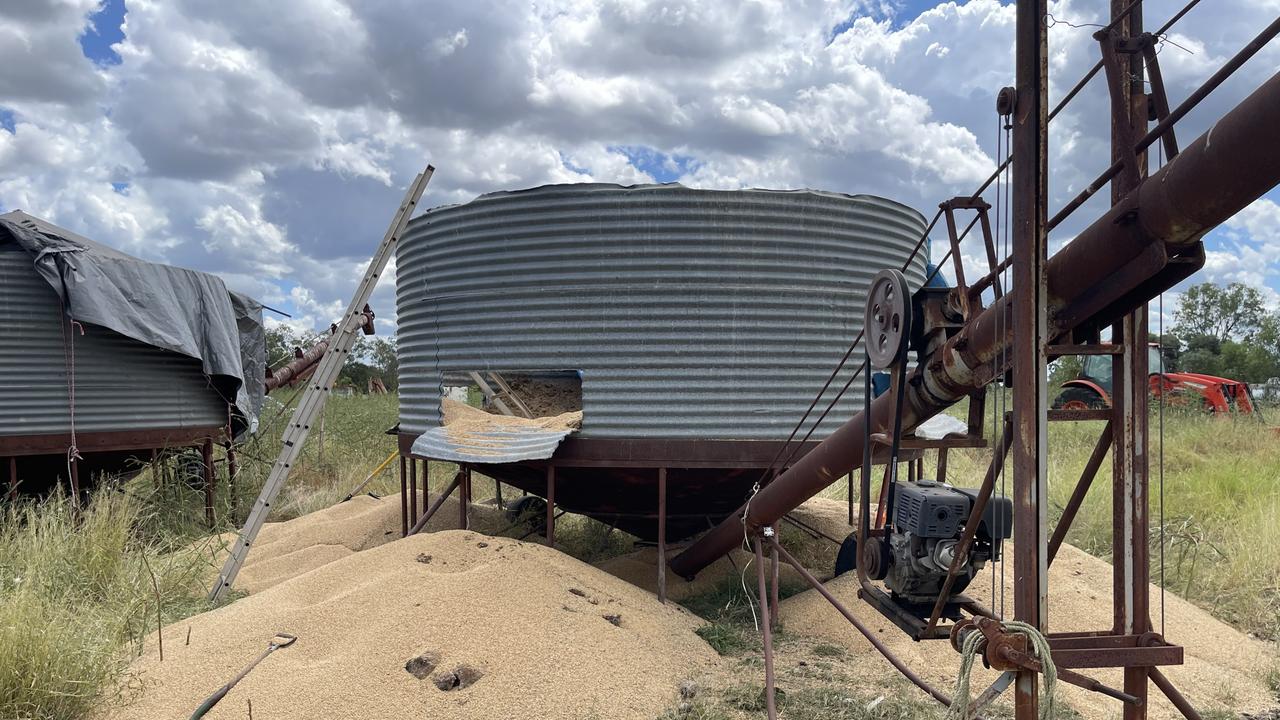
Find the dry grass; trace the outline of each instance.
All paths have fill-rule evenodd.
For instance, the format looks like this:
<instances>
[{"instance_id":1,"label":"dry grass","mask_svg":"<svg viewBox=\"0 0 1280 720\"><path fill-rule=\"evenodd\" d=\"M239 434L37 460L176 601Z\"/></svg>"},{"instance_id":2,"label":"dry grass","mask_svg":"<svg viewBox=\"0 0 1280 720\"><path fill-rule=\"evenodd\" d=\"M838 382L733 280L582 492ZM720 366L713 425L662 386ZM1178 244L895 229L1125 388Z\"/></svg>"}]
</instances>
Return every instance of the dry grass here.
<instances>
[{"instance_id":1,"label":"dry grass","mask_svg":"<svg viewBox=\"0 0 1280 720\"><path fill-rule=\"evenodd\" d=\"M158 626L206 609L202 583L204 564L193 553L167 552L138 533L145 524L136 499L105 488L76 520L66 499L57 495L39 504L11 504L0 518L0 717L20 719L78 718L86 715L101 696L116 691L120 674L144 637Z\"/></svg>"}]
</instances>

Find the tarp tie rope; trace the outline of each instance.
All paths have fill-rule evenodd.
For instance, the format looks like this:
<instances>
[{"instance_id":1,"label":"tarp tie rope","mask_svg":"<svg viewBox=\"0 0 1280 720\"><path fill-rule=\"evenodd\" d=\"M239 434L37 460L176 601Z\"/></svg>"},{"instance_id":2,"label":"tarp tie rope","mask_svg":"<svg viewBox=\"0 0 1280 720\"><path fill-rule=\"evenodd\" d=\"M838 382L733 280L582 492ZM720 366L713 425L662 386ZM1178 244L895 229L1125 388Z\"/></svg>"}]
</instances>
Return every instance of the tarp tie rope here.
<instances>
[{"instance_id":1,"label":"tarp tie rope","mask_svg":"<svg viewBox=\"0 0 1280 720\"><path fill-rule=\"evenodd\" d=\"M1056 704L1055 695L1057 679L1056 666L1052 660L1049 642L1037 628L1021 621L1010 620L1002 622L1002 628L1007 632L1026 636L1031 647L1032 653L1041 663L1044 680L1039 712L1040 720L1053 720L1056 716ZM979 648L987 640L982 632L974 631L964 638L961 649L961 664L957 678L953 699L944 720L971 720L974 716L971 710L972 700L970 689L972 667Z\"/></svg>"},{"instance_id":2,"label":"tarp tie rope","mask_svg":"<svg viewBox=\"0 0 1280 720\"><path fill-rule=\"evenodd\" d=\"M61 303L62 312L67 321L62 326L64 353L64 362L66 369L69 409L70 442L66 452L67 473L69 483L72 475L72 463L83 458L79 452L77 442L75 419L75 332L77 329L80 335L84 336L84 328L80 323L74 320L66 310L65 303ZM78 505L78 498L74 498L73 503ZM68 327L73 331L68 334Z\"/></svg>"}]
</instances>

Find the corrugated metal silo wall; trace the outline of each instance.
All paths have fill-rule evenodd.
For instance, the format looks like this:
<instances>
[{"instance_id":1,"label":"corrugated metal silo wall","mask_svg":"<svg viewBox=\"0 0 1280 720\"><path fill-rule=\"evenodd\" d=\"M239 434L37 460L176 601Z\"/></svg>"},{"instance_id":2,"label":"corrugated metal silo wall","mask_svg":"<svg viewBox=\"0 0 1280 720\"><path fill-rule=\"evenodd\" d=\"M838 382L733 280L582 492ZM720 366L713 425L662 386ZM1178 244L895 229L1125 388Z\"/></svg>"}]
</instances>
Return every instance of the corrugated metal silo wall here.
<instances>
[{"instance_id":1,"label":"corrugated metal silo wall","mask_svg":"<svg viewBox=\"0 0 1280 720\"><path fill-rule=\"evenodd\" d=\"M200 361L140 343L99 326L87 325L74 338L75 424L77 433L217 427L227 422L227 406L207 383ZM0 304L5 320L4 342L0 342L0 437L62 433L70 430L67 370L70 357L64 351L58 296L35 272L29 253L11 247L0 249Z\"/></svg>"},{"instance_id":2,"label":"corrugated metal silo wall","mask_svg":"<svg viewBox=\"0 0 1280 720\"><path fill-rule=\"evenodd\" d=\"M583 384L584 437L785 439L861 327L866 286L878 270L904 265L925 226L916 211L883 198L807 191L707 191L668 186L561 185L484 196L467 204L435 209L414 220L398 246L397 275L402 430L416 433L439 423L440 373L471 370L580 370ZM822 438L861 407L861 379L815 435ZM906 272L913 289L923 281L925 260L921 254ZM839 388L857 364L856 360L836 381Z\"/></svg>"}]
</instances>

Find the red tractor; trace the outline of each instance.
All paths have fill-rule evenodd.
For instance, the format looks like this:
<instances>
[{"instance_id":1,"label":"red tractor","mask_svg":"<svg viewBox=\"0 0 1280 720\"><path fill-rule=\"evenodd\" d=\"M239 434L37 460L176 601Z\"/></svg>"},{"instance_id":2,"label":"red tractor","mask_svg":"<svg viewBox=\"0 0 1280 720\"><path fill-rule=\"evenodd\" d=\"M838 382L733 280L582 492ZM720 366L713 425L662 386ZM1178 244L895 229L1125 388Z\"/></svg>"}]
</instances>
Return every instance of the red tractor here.
<instances>
[{"instance_id":1,"label":"red tractor","mask_svg":"<svg viewBox=\"0 0 1280 720\"><path fill-rule=\"evenodd\" d=\"M1153 398L1163 398L1166 405L1192 408L1199 407L1210 413L1226 413L1234 411L1245 414L1253 414L1254 408L1249 387L1243 382L1204 374L1181 372L1160 372L1165 365L1158 346L1149 347L1150 389ZM1058 409L1073 409L1106 408L1111 406L1112 374L1112 358L1104 355L1086 356L1080 373L1077 377L1063 384L1063 389L1052 405Z\"/></svg>"}]
</instances>

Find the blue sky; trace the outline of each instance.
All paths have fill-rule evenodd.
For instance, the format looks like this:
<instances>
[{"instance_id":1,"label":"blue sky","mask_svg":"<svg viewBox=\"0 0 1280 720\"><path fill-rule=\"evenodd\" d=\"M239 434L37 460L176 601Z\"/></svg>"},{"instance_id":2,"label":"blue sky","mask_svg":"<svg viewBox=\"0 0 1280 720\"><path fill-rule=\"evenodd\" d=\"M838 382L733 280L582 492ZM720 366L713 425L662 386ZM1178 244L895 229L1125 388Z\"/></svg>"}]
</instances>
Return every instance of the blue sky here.
<instances>
[{"instance_id":1,"label":"blue sky","mask_svg":"<svg viewBox=\"0 0 1280 720\"><path fill-rule=\"evenodd\" d=\"M33 12L0 11L0 32L18 33L26 43L0 43L0 161L13 172L0 180L0 209L22 208L135 254L219 273L230 285L296 315L299 326L324 326L339 311L408 180L429 159L439 168L423 205L464 202L484 192L556 182L677 182L704 187L805 187L887 195L930 213L940 199L970 191L994 166L993 93L1011 81L1012 5L994 0L942 3L913 0L799 0L786 6L724 0L605 0L589 5L553 0L540 4L303 0L275 4L207 3L194 0L127 6L126 0L68 0ZM1230 13L1194 10L1160 57L1175 103L1192 90L1275 14L1267 0L1240 0ZM1280 301L1280 196L1273 194L1206 238L1210 262L1196 280L1247 282ZM1106 98L1096 81L1054 126L1053 205L1058 206L1106 165ZM1185 144L1280 66L1280 51L1269 47L1187 119L1179 134ZM1088 29L1053 28L1055 94L1097 58ZM1106 0L1054 0L1053 16L1079 24L1097 21L1107 13ZM384 286L375 297L384 331L394 327L393 289ZM1102 210L1094 201L1054 236L1062 243ZM1175 0L1146 0L1149 23L1159 22L1182 5Z\"/></svg>"},{"instance_id":2,"label":"blue sky","mask_svg":"<svg viewBox=\"0 0 1280 720\"><path fill-rule=\"evenodd\" d=\"M88 26L79 39L80 44L86 57L95 63L103 66L118 65L122 58L112 46L124 39L123 27L126 13L126 5L124 0L105 0L100 8L88 16Z\"/></svg>"}]
</instances>

